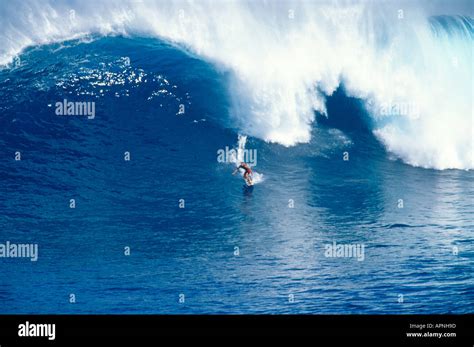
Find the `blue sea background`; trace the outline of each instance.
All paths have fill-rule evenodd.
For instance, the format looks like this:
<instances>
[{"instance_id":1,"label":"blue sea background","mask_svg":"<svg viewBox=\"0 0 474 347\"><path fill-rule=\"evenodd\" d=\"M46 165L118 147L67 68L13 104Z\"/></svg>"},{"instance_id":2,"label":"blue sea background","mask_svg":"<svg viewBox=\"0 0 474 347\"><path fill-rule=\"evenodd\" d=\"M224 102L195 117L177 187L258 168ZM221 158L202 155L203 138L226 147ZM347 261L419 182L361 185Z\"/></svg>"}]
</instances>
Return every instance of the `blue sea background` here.
<instances>
[{"instance_id":1,"label":"blue sea background","mask_svg":"<svg viewBox=\"0 0 474 347\"><path fill-rule=\"evenodd\" d=\"M0 242L39 244L39 260L0 258L0 313L102 313L217 314L262 313L279 314L368 313L375 314L472 313L474 305L474 267L473 171L418 169L393 158L374 137L360 102L345 95L343 85L328 101L328 118L318 116L310 143L287 147L249 137L245 148L257 150L257 171L265 176L263 182L246 190L240 177L230 175L235 166L217 162L217 150L236 146L239 129L234 128L230 113L229 76L199 58L157 39L143 38L105 37L32 47L22 53L15 65L0 70ZM95 101L96 118L54 115L56 101ZM365 259L325 257L325 244L365 244ZM14 161L16 151L21 152L22 161ZM124 161L125 151L130 152L131 161ZM179 114L179 105L185 105L185 114ZM343 152L349 152L349 161L343 161ZM70 199L75 199L77 208L70 208ZM69 303L70 294L75 294L76 303ZM124 255L124 247L130 247L131 255ZM185 303L179 303L180 294L185 294ZM184 199L185 208L179 208L180 199Z\"/></svg>"}]
</instances>

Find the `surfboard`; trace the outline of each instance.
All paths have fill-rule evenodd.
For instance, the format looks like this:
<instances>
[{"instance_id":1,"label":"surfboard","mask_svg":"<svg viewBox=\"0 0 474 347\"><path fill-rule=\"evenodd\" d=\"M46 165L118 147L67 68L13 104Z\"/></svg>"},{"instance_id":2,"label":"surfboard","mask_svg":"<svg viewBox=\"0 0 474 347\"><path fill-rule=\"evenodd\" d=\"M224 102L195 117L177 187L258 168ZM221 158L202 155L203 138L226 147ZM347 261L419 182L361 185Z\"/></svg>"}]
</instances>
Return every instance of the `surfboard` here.
<instances>
[{"instance_id":1,"label":"surfboard","mask_svg":"<svg viewBox=\"0 0 474 347\"><path fill-rule=\"evenodd\" d=\"M253 182L251 178L244 179L245 181L247 186L253 186L254 183Z\"/></svg>"}]
</instances>

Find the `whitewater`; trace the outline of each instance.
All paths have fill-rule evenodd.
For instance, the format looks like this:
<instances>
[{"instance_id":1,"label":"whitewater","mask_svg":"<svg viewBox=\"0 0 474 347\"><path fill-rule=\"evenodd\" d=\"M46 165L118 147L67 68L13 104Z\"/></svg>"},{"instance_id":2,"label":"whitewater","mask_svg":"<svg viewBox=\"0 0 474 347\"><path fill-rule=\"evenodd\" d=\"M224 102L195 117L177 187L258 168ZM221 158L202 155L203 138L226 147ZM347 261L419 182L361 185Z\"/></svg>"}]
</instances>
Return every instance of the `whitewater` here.
<instances>
[{"instance_id":1,"label":"whitewater","mask_svg":"<svg viewBox=\"0 0 474 347\"><path fill-rule=\"evenodd\" d=\"M241 133L286 146L310 142L317 113L328 117L325 99L341 87L348 96L361 99L370 118L372 132L392 155L413 166L440 169L474 169L473 58L474 24L470 2L454 2L452 13L445 13L443 8L436 8L428 2L408 4L344 1L337 2L251 1L242 2L180 1L123 1L105 2L83 1L31 1L1 2L0 7L0 64L6 69L21 60L21 52L28 47L79 38L87 40L92 35L115 35L155 37L171 43L193 55L212 63L219 71L228 74L228 88L232 98L231 117Z\"/></svg>"}]
</instances>

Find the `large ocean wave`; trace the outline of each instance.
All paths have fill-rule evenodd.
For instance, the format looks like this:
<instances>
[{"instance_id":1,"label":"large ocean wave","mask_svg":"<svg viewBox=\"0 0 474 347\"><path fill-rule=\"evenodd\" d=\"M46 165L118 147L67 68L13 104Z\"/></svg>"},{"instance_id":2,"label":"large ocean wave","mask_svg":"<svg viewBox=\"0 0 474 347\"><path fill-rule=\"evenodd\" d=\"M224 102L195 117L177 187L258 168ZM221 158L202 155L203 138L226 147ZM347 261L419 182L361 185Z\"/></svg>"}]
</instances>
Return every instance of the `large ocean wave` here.
<instances>
[{"instance_id":1,"label":"large ocean wave","mask_svg":"<svg viewBox=\"0 0 474 347\"><path fill-rule=\"evenodd\" d=\"M283 1L273 2L233 1L218 3L210 1L167 2L161 1L31 1L3 2L0 6L0 65L9 66L26 47L94 35L131 35L161 38L209 62L229 74L228 86L232 99L232 118L242 133L287 146L309 142L316 113L326 114L326 98L342 85L348 96L360 98L372 120L373 132L389 151L411 165L440 169L474 169L473 90L473 61L474 23L471 13L462 7L470 2L450 2L456 13L443 16L443 8L392 2L305 2Z\"/></svg>"}]
</instances>

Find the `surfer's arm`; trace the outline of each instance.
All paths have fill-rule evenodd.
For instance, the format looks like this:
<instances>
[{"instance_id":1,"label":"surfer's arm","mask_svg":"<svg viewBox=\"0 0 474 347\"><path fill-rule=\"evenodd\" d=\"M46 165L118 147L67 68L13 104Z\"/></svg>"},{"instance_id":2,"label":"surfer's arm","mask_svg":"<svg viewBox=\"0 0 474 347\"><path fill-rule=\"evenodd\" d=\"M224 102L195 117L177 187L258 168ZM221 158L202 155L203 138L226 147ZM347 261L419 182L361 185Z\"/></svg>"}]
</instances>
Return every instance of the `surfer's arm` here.
<instances>
[{"instance_id":1,"label":"surfer's arm","mask_svg":"<svg viewBox=\"0 0 474 347\"><path fill-rule=\"evenodd\" d=\"M238 167L233 171L232 175L234 175L238 172L240 167Z\"/></svg>"}]
</instances>

